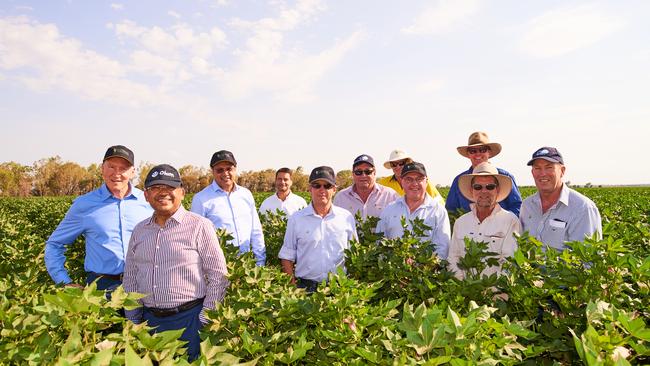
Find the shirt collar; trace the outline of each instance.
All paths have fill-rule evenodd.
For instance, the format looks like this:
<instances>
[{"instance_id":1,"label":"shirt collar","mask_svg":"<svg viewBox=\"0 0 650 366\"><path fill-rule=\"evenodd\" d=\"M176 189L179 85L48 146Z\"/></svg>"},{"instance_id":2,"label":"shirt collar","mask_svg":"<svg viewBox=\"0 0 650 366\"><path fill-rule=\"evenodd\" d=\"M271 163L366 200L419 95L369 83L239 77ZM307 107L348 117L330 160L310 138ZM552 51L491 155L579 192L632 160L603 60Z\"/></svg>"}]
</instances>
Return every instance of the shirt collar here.
<instances>
[{"instance_id":1,"label":"shirt collar","mask_svg":"<svg viewBox=\"0 0 650 366\"><path fill-rule=\"evenodd\" d=\"M169 218L166 224L166 226L170 219L177 223L181 223L186 215L187 211L182 204L181 205L177 211ZM155 211L150 218L146 219L146 225L150 226L151 225L157 225L155 222Z\"/></svg>"},{"instance_id":2,"label":"shirt collar","mask_svg":"<svg viewBox=\"0 0 650 366\"><path fill-rule=\"evenodd\" d=\"M428 193L425 193L425 197L423 203L415 210L417 210L421 208L426 208L431 207L435 204L434 203L433 199L430 197ZM407 197L403 196L399 198L398 198L396 202L398 202L408 209L408 206L406 202L405 198Z\"/></svg>"},{"instance_id":3,"label":"shirt collar","mask_svg":"<svg viewBox=\"0 0 650 366\"><path fill-rule=\"evenodd\" d=\"M211 186L215 193L216 192L222 192L226 194L230 193L223 190L213 179ZM237 191L239 188L239 187L235 182L233 192Z\"/></svg>"},{"instance_id":4,"label":"shirt collar","mask_svg":"<svg viewBox=\"0 0 650 366\"><path fill-rule=\"evenodd\" d=\"M107 187L106 183L103 183L99 190L98 190L101 196L102 200L105 200L109 198L115 198L114 196ZM129 199L137 199L137 196L134 194L137 189L129 182L129 185L130 189L129 194L124 197L124 200Z\"/></svg>"},{"instance_id":5,"label":"shirt collar","mask_svg":"<svg viewBox=\"0 0 650 366\"><path fill-rule=\"evenodd\" d=\"M497 202L495 207L490 214L486 219L495 215L502 210L502 208L499 203L500 202ZM470 208L475 218L478 219L477 211L475 202L471 202L470 204Z\"/></svg>"},{"instance_id":6,"label":"shirt collar","mask_svg":"<svg viewBox=\"0 0 650 366\"><path fill-rule=\"evenodd\" d=\"M560 202L567 206L569 205L569 188L563 183L560 196L558 200L558 202Z\"/></svg>"},{"instance_id":7,"label":"shirt collar","mask_svg":"<svg viewBox=\"0 0 650 366\"><path fill-rule=\"evenodd\" d=\"M315 216L319 218L324 218L322 219L329 217L330 215L334 215L334 205L332 204L329 211L325 217L322 217L315 212L313 205L313 203L310 203L304 210L307 215L311 215Z\"/></svg>"}]
</instances>

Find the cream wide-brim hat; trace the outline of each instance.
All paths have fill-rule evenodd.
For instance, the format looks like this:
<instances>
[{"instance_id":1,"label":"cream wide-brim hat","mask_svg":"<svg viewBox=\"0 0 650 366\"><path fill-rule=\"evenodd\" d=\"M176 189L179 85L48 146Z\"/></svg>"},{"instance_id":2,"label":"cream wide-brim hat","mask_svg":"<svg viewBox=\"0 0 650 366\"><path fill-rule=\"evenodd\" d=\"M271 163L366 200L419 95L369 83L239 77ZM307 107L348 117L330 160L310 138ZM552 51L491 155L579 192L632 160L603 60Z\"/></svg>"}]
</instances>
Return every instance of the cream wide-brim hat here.
<instances>
[{"instance_id":1,"label":"cream wide-brim hat","mask_svg":"<svg viewBox=\"0 0 650 366\"><path fill-rule=\"evenodd\" d=\"M488 162L484 162L475 167L472 173L463 175L459 179L459 188L463 196L472 202L474 202L472 194L473 189L471 183L473 178L479 176L492 176L497 179L499 188L499 193L497 196L497 202L501 202L503 200L510 194L512 187L512 179L508 176L499 174L497 168Z\"/></svg>"},{"instance_id":2,"label":"cream wide-brim hat","mask_svg":"<svg viewBox=\"0 0 650 366\"><path fill-rule=\"evenodd\" d=\"M391 162L403 160L408 159L412 160L409 154L402 150L396 149L398 150L393 150L390 154L389 158L385 163L384 161L383 166L387 169L393 169L390 165Z\"/></svg>"},{"instance_id":3,"label":"cream wide-brim hat","mask_svg":"<svg viewBox=\"0 0 650 366\"><path fill-rule=\"evenodd\" d=\"M461 146L457 147L457 151L463 156L469 158L468 149L469 147L484 146L489 146L490 158L495 156L500 153L502 148L499 143L490 142L488 135L484 132L474 132L468 137L468 146Z\"/></svg>"}]
</instances>

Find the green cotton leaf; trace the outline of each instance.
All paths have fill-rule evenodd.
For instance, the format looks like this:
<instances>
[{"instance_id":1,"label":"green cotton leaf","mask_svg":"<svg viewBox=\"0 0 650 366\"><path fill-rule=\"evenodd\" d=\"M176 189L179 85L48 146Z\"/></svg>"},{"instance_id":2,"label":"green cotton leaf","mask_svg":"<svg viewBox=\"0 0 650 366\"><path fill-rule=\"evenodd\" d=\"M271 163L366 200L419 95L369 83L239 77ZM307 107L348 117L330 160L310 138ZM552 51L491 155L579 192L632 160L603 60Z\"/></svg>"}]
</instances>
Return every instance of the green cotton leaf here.
<instances>
[{"instance_id":1,"label":"green cotton leaf","mask_svg":"<svg viewBox=\"0 0 650 366\"><path fill-rule=\"evenodd\" d=\"M95 353L90 361L90 365L93 366L108 366L110 365L113 358L113 349L109 348L108 348Z\"/></svg>"},{"instance_id":2,"label":"green cotton leaf","mask_svg":"<svg viewBox=\"0 0 650 366\"><path fill-rule=\"evenodd\" d=\"M360 347L354 348L353 351L358 355L362 357L366 360L376 364L381 362L381 353L375 350L371 350L370 351L369 346L366 346L362 348Z\"/></svg>"},{"instance_id":3,"label":"green cotton leaf","mask_svg":"<svg viewBox=\"0 0 650 366\"><path fill-rule=\"evenodd\" d=\"M452 356L440 356L433 358L426 361L425 365L430 366L434 366L441 365L449 363L452 359Z\"/></svg>"},{"instance_id":4,"label":"green cotton leaf","mask_svg":"<svg viewBox=\"0 0 650 366\"><path fill-rule=\"evenodd\" d=\"M78 326L75 324L73 324L70 330L70 332L66 342L61 349L61 356L64 357L78 353L82 349L81 338L79 332Z\"/></svg>"},{"instance_id":5,"label":"green cotton leaf","mask_svg":"<svg viewBox=\"0 0 650 366\"><path fill-rule=\"evenodd\" d=\"M457 329L462 327L462 324L459 317L457 313L453 311L450 307L447 307L447 317L448 321L454 324L454 325Z\"/></svg>"},{"instance_id":6,"label":"green cotton leaf","mask_svg":"<svg viewBox=\"0 0 650 366\"><path fill-rule=\"evenodd\" d=\"M125 366L153 366L151 360L147 354L142 358L139 357L129 344L126 344L125 351Z\"/></svg>"}]
</instances>

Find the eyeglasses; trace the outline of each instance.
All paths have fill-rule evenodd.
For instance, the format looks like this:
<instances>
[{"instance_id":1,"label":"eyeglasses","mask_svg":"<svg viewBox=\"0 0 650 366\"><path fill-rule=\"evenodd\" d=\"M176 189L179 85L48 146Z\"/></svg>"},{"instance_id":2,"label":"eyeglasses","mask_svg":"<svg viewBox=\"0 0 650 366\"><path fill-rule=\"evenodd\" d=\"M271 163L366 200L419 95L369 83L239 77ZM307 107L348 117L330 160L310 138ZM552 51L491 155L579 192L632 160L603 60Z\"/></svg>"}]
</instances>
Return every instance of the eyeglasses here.
<instances>
[{"instance_id":1,"label":"eyeglasses","mask_svg":"<svg viewBox=\"0 0 650 366\"><path fill-rule=\"evenodd\" d=\"M234 169L234 166L230 166L226 168L214 168L214 172L217 174L221 174L225 172L231 173Z\"/></svg>"},{"instance_id":2,"label":"eyeglasses","mask_svg":"<svg viewBox=\"0 0 650 366\"><path fill-rule=\"evenodd\" d=\"M327 190L333 188L333 185L329 183L322 184L316 183L311 183L310 186L314 189L319 189L322 187L323 187Z\"/></svg>"},{"instance_id":3,"label":"eyeglasses","mask_svg":"<svg viewBox=\"0 0 650 366\"><path fill-rule=\"evenodd\" d=\"M355 170L353 171L354 175L359 176L364 175L362 174L368 175L368 176L373 174L374 173L374 169L367 169L363 170Z\"/></svg>"},{"instance_id":4,"label":"eyeglasses","mask_svg":"<svg viewBox=\"0 0 650 366\"><path fill-rule=\"evenodd\" d=\"M480 152L480 153L484 153L490 150L491 149L487 146L481 146L475 148L471 147L467 150L469 154L476 154Z\"/></svg>"},{"instance_id":5,"label":"eyeglasses","mask_svg":"<svg viewBox=\"0 0 650 366\"><path fill-rule=\"evenodd\" d=\"M146 190L156 194L154 193L158 193L162 191L166 192L170 192L174 190L175 190L176 187L172 187L167 185L156 185L146 188Z\"/></svg>"},{"instance_id":6,"label":"eyeglasses","mask_svg":"<svg viewBox=\"0 0 650 366\"><path fill-rule=\"evenodd\" d=\"M417 176L419 177L408 177L402 178L402 181L406 183L406 184L410 184L415 182L419 184L420 183L422 183L425 179L427 177L421 176Z\"/></svg>"},{"instance_id":7,"label":"eyeglasses","mask_svg":"<svg viewBox=\"0 0 650 366\"><path fill-rule=\"evenodd\" d=\"M390 166L393 168L395 168L399 166L403 166L408 162L407 160L403 160L403 161L394 162L390 162Z\"/></svg>"},{"instance_id":8,"label":"eyeglasses","mask_svg":"<svg viewBox=\"0 0 650 366\"><path fill-rule=\"evenodd\" d=\"M491 183L489 184L484 185L478 184L473 184L472 187L474 190L479 191L483 189L484 188L489 191L491 191L497 188L497 184Z\"/></svg>"}]
</instances>

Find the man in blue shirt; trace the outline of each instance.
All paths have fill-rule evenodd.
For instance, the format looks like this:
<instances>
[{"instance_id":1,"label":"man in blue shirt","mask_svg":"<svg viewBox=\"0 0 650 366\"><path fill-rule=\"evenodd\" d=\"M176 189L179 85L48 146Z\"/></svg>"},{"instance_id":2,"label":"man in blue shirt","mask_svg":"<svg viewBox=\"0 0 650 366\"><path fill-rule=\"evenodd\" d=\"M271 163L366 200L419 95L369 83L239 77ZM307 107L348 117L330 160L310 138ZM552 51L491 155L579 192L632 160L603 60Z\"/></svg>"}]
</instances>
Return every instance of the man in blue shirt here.
<instances>
[{"instance_id":1,"label":"man in blue shirt","mask_svg":"<svg viewBox=\"0 0 650 366\"><path fill-rule=\"evenodd\" d=\"M266 253L262 228L252 194L249 190L236 184L237 164L233 154L229 151L221 150L213 154L210 163L214 179L212 183L201 191L194 195L192 202L191 211L210 219L217 228L224 228L233 236L232 245L239 247L240 253L252 251L256 259L257 265L265 265Z\"/></svg>"},{"instance_id":2,"label":"man in blue shirt","mask_svg":"<svg viewBox=\"0 0 650 366\"><path fill-rule=\"evenodd\" d=\"M110 146L104 156L101 171L104 184L99 188L75 199L66 215L47 241L45 248L45 263L49 274L56 283L68 286L83 287L82 285L73 283L65 267L65 255L66 247L82 235L86 238L84 268L87 273L86 285L98 278L97 285L99 290L113 289L121 284L121 277L123 272L128 245L134 225L152 215L152 209L146 201L142 191L132 186L130 181L135 175L133 152L123 145Z\"/></svg>"},{"instance_id":3,"label":"man in blue shirt","mask_svg":"<svg viewBox=\"0 0 650 366\"><path fill-rule=\"evenodd\" d=\"M463 156L467 158L471 161L471 167L467 170L459 174L453 181L448 194L445 207L450 214L455 214L460 210L465 213L470 211L470 202L466 197L462 195L459 189L459 178L464 175L471 174L475 167L500 153L501 149L501 144L490 142L486 133L482 132L474 132L469 137L467 146L463 146L457 147L457 151ZM522 202L521 196L514 178L510 173L500 168L497 168L498 174L509 176L512 180L512 189L509 195L503 201L499 202L500 206L518 216Z\"/></svg>"}]
</instances>

